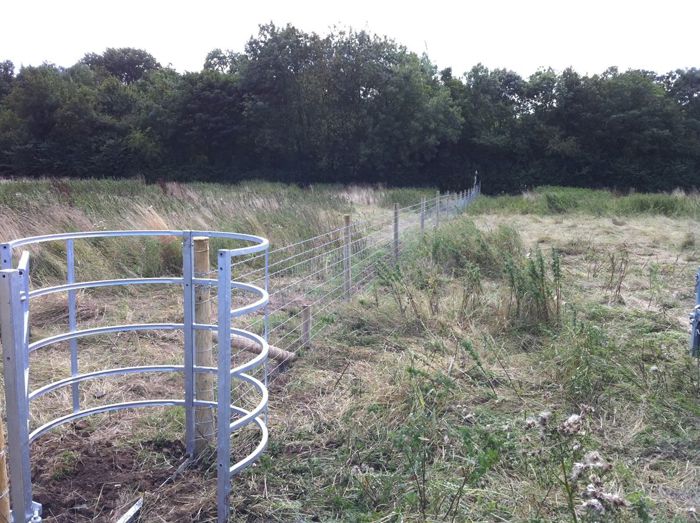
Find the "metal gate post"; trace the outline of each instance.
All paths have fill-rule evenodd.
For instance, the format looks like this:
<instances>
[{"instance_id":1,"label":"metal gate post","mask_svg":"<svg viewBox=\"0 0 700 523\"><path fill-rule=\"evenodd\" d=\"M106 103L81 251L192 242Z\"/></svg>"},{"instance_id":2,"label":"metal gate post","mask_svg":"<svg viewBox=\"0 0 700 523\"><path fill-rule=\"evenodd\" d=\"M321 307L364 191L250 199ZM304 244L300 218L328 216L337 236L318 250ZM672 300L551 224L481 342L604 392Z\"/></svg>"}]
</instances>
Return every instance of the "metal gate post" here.
<instances>
[{"instance_id":1,"label":"metal gate post","mask_svg":"<svg viewBox=\"0 0 700 523\"><path fill-rule=\"evenodd\" d=\"M232 273L230 252L225 250L218 250L218 283L217 287L218 303L218 359L217 382L217 519L218 523L224 523L228 520L229 512L229 496L231 483L230 470L230 434L231 412L231 292L232 285L231 281Z\"/></svg>"},{"instance_id":2,"label":"metal gate post","mask_svg":"<svg viewBox=\"0 0 700 523\"><path fill-rule=\"evenodd\" d=\"M28 401L28 341L22 293L26 290L28 275L26 264L27 257L25 252L20 263L20 269L6 269L0 271L0 326L3 351L9 463L11 483L10 497L14 522L40 521L40 507L32 502L32 492L29 448ZM29 300L28 295L24 295L24 300Z\"/></svg>"},{"instance_id":3,"label":"metal gate post","mask_svg":"<svg viewBox=\"0 0 700 523\"><path fill-rule=\"evenodd\" d=\"M194 368L194 356L195 352L194 341L194 292L193 275L194 271L193 254L192 232L188 231L183 237L182 251L183 263L183 301L184 315L183 319L184 347L184 366L185 434L185 445L187 455L194 456L195 450L195 434L194 389L195 385Z\"/></svg>"},{"instance_id":4,"label":"metal gate post","mask_svg":"<svg viewBox=\"0 0 700 523\"><path fill-rule=\"evenodd\" d=\"M75 269L74 242L71 238L66 241L66 251L67 273L66 283L70 284L75 283ZM74 333L77 329L77 315L76 292L74 289L67 292L68 306L69 332ZM69 341L70 347L71 369L71 377L77 376L79 372L78 349L78 340L73 338ZM72 391L72 404L74 413L80 411L80 392L78 383L73 383L71 387Z\"/></svg>"}]
</instances>

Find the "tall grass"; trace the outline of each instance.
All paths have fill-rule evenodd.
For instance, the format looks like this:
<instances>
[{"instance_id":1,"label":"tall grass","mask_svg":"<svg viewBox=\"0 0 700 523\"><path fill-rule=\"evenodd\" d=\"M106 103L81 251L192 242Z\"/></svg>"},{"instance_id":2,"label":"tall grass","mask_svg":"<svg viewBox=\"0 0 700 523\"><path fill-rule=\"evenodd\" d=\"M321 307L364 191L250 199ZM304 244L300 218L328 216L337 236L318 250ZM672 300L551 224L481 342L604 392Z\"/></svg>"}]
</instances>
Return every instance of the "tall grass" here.
<instances>
[{"instance_id":1,"label":"tall grass","mask_svg":"<svg viewBox=\"0 0 700 523\"><path fill-rule=\"evenodd\" d=\"M376 206L378 202L420 200L415 191L322 185L304 188L276 183L251 181L235 185L208 183L181 184L177 183L147 184L140 180L97 179L93 180L54 179L18 180L0 180L0 241L45 234L86 230L143 229L170 230L184 229L232 231L263 235L269 239L273 248L285 246L342 226L342 216L366 205ZM79 278L100 278L108 274L135 274L143 276L154 276L177 272L180 266L179 246L170 239L132 239L76 242ZM65 246L62 241L33 247L33 276L37 283L65 279ZM213 240L211 248L212 256L225 242Z\"/></svg>"}]
</instances>

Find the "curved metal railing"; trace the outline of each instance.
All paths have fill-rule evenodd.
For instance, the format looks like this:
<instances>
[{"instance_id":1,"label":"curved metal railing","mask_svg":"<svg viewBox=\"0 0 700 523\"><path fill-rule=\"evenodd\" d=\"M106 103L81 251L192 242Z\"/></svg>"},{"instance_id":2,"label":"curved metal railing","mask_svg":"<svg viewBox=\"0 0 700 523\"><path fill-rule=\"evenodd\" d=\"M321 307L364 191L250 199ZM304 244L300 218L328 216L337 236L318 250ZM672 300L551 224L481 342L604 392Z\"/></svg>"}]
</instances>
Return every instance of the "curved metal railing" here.
<instances>
[{"instance_id":1,"label":"curved metal railing","mask_svg":"<svg viewBox=\"0 0 700 523\"><path fill-rule=\"evenodd\" d=\"M216 429L217 463L217 509L219 522L227 521L231 477L255 461L267 446L268 434L265 419L268 402L266 363L268 355L268 276L263 287L232 281L233 260L249 255L263 256L264 270L268 275L269 242L261 237L245 234L211 231L137 230L132 231L100 231L45 235L14 240L0 245L0 314L5 373L9 457L11 481L11 499L14 521L41 521L41 506L33 502L29 450L30 445L46 433L64 424L92 415L144 407L183 407L185 411L185 446L188 453L193 455L195 436L195 408L216 408L218 421ZM177 277L126 278L91 281L75 281L75 241L81 239L177 237L182 239L182 275ZM170 323L136 323L77 329L76 290L135 285L178 285L183 289L183 321ZM183 331L183 363L175 365L148 365L119 367L80 373L77 340L100 335L153 331ZM114 403L88 408L81 408L80 384L104 378L148 373L179 373L184 375L184 395L179 398L154 398ZM29 277L30 254L24 250L17 259L16 253L22 248L47 242L65 242L66 260L66 283L31 290ZM36 298L59 293L67 293L68 331L29 342L31 303ZM71 376L48 383L34 390L29 390L29 354L63 342L70 344ZM72 391L72 412L55 418L28 432L32 402L45 395L69 387ZM243 246L218 250L216 279L196 277L194 269L193 240L198 237L243 242ZM218 308L217 324L195 323L194 286L210 286L216 289ZM195 332L201 330L218 332L218 367L197 366L195 360ZM259 434L258 446L231 466L231 434L251 424L257 427ZM196 398L194 382L197 373L211 373L217 376L216 402ZM258 396L257 404L247 408L231 403L233 381L249 384ZM255 356L232 368L232 340L241 336L258 347ZM264 335L232 327L232 319L264 310ZM233 291L255 296L253 301L232 309ZM260 380L250 374L262 370L264 377Z\"/></svg>"}]
</instances>

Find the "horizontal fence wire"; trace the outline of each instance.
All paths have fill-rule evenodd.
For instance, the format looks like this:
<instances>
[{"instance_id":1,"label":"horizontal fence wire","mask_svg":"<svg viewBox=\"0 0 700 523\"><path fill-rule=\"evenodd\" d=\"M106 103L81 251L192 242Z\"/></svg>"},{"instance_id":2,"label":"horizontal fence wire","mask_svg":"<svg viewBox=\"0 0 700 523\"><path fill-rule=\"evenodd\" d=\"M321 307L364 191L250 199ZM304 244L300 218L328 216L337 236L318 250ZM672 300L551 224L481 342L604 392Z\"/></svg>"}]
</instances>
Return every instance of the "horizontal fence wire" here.
<instances>
[{"instance_id":1,"label":"horizontal fence wire","mask_svg":"<svg viewBox=\"0 0 700 523\"><path fill-rule=\"evenodd\" d=\"M435 196L405 207L390 209L387 214L352 221L349 225L336 228L322 234L270 251L267 275L264 266L254 266L262 261L260 255L248 259L238 270L241 274L235 276L238 281L259 284L267 278L270 301L268 312L271 320L268 332L269 344L293 356L334 323L328 318L353 295L369 287L377 278L380 271L393 261L394 256L400 256L407 240L421 232L421 223L425 231L460 213L471 201L465 193ZM262 329L262 312L241 322L246 329ZM286 361L270 360L268 367L270 379L274 379ZM304 311L310 309L310 324L304 324Z\"/></svg>"}]
</instances>

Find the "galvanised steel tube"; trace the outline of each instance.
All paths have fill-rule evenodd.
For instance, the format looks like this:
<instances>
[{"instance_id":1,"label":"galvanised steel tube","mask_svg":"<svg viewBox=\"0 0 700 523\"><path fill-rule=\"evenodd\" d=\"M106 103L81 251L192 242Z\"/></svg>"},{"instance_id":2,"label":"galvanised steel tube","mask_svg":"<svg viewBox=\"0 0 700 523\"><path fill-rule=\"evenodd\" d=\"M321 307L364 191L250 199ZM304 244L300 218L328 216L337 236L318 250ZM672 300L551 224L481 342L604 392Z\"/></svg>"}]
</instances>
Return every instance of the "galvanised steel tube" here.
<instances>
[{"instance_id":1,"label":"galvanised steel tube","mask_svg":"<svg viewBox=\"0 0 700 523\"><path fill-rule=\"evenodd\" d=\"M230 432L228 423L222 423L222 420L229 420L231 415L230 401L231 391L231 375L229 371L231 362L231 258L225 250L219 250L218 255L218 359L217 392L217 519L218 523L224 523L228 520L229 510L228 504L230 489Z\"/></svg>"}]
</instances>

